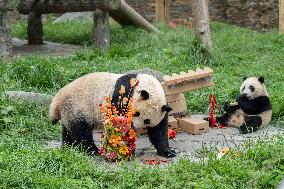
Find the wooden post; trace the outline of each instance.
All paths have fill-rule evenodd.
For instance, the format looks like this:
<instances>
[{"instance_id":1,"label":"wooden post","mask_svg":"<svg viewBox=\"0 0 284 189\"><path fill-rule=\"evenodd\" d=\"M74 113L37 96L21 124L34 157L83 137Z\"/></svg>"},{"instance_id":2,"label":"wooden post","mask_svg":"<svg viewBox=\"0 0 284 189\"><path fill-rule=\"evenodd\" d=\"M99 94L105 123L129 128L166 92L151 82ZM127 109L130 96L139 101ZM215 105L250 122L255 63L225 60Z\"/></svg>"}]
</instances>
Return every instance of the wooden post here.
<instances>
[{"instance_id":1,"label":"wooden post","mask_svg":"<svg viewBox=\"0 0 284 189\"><path fill-rule=\"evenodd\" d=\"M9 12L0 10L0 59L3 59L5 63L7 61L11 58L12 50L12 42L11 31L9 23L9 15L8 17Z\"/></svg>"},{"instance_id":2,"label":"wooden post","mask_svg":"<svg viewBox=\"0 0 284 189\"><path fill-rule=\"evenodd\" d=\"M193 0L193 5L192 7L194 19L194 26L197 36L201 41L207 49L207 50L211 55L213 53L212 46L211 36L210 32L209 23L208 1L209 0Z\"/></svg>"},{"instance_id":3,"label":"wooden post","mask_svg":"<svg viewBox=\"0 0 284 189\"><path fill-rule=\"evenodd\" d=\"M109 48L110 44L110 40L109 25L109 14L108 12L97 9L94 13L94 22L93 37L93 41L94 45L96 48L105 49Z\"/></svg>"},{"instance_id":4,"label":"wooden post","mask_svg":"<svg viewBox=\"0 0 284 189\"><path fill-rule=\"evenodd\" d=\"M283 34L284 34L284 0L279 0L279 32Z\"/></svg>"},{"instance_id":5,"label":"wooden post","mask_svg":"<svg viewBox=\"0 0 284 189\"><path fill-rule=\"evenodd\" d=\"M156 21L159 22L164 22L168 23L170 20L170 0L156 0Z\"/></svg>"},{"instance_id":6,"label":"wooden post","mask_svg":"<svg viewBox=\"0 0 284 189\"><path fill-rule=\"evenodd\" d=\"M30 12L28 16L28 26L27 30L28 38L28 44L31 45L42 45L43 43L43 29L41 17L41 14L39 13Z\"/></svg>"}]
</instances>

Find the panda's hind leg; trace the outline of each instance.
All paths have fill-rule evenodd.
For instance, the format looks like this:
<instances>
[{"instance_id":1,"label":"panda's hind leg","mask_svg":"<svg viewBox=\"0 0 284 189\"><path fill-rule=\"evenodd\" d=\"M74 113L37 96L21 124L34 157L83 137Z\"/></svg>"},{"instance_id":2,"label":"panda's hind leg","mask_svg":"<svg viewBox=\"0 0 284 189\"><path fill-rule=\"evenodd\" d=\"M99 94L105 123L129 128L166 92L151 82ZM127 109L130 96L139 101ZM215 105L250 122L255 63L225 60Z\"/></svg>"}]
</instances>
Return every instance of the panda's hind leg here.
<instances>
[{"instance_id":1,"label":"panda's hind leg","mask_svg":"<svg viewBox=\"0 0 284 189\"><path fill-rule=\"evenodd\" d=\"M84 121L79 121L81 122L73 123L70 127L69 125L68 130L64 125L63 123L62 128L62 145L75 146L91 155L98 155L98 149L95 144L93 138L93 136L92 131L93 133L92 125L91 125Z\"/></svg>"},{"instance_id":2,"label":"panda's hind leg","mask_svg":"<svg viewBox=\"0 0 284 189\"><path fill-rule=\"evenodd\" d=\"M240 133L245 134L254 132L258 130L262 124L262 120L261 117L257 116L249 116L245 118L245 124L242 125L239 129Z\"/></svg>"}]
</instances>

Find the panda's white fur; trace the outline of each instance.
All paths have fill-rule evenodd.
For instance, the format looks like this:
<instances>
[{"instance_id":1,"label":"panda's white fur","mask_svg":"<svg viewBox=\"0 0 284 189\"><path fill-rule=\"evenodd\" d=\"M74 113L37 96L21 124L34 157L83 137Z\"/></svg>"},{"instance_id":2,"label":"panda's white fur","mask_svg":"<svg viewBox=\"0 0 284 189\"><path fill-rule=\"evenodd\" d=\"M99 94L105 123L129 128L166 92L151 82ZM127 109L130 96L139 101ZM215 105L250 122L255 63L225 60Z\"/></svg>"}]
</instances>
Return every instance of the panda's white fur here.
<instances>
[{"instance_id":1,"label":"panda's white fur","mask_svg":"<svg viewBox=\"0 0 284 189\"><path fill-rule=\"evenodd\" d=\"M108 95L112 96L117 90L117 83L129 82L129 77L125 75L102 72L97 72L86 75L79 78L70 83L58 91L53 100L50 106L50 118L53 124L61 120L63 139L63 145L64 143L64 137L69 143L86 142L86 147L90 146L92 150L97 152L97 149L90 135L90 131L84 131L88 127L93 128L100 124L101 118L99 107L99 103L104 103L104 97ZM167 131L168 123L167 112L171 110L167 105L167 103L164 90L160 82L153 76L146 74L135 74L130 76L135 77L140 82L133 92L134 106L135 110L140 113L139 117L134 117L133 121L134 127L139 128L146 127L154 129L148 129L149 138L156 148L159 155L166 157L173 157L176 153L168 147ZM149 96L145 101L142 96L141 90L147 91Z\"/></svg>"},{"instance_id":2,"label":"panda's white fur","mask_svg":"<svg viewBox=\"0 0 284 189\"><path fill-rule=\"evenodd\" d=\"M167 104L167 103L164 90L162 87L160 82L152 76L145 74L139 74L137 77L139 84L135 90L136 91L133 96L134 102L134 107L140 112L140 116L138 117L134 117L133 121L134 125L136 128L140 128L145 127L144 122L145 119L150 119L150 124L147 124L148 127L153 127L159 124L162 119L164 118L166 112L162 112L161 109L162 106ZM149 99L145 101L144 99L143 101L138 92L142 90L146 90L149 94Z\"/></svg>"},{"instance_id":3,"label":"panda's white fur","mask_svg":"<svg viewBox=\"0 0 284 189\"><path fill-rule=\"evenodd\" d=\"M104 103L104 97L108 95L112 95L114 91L114 87L117 80L123 74L117 74L101 72L93 73L80 77L59 90L59 91L54 98L50 106L50 116L51 120L60 120L68 129L70 121L79 119L83 117L89 121L93 125L97 125L100 120L100 112L98 104L100 103ZM167 103L164 91L159 81L152 76L145 74L138 74L137 77L139 84L135 89L133 96L135 109L140 112L140 116L133 119L134 126L137 128L145 127L144 120L149 118L151 123L146 125L149 127L153 127L159 124L164 117L166 113L161 111L161 107ZM142 100L139 91L146 90L149 94L149 100Z\"/></svg>"},{"instance_id":4,"label":"panda's white fur","mask_svg":"<svg viewBox=\"0 0 284 189\"><path fill-rule=\"evenodd\" d=\"M269 97L269 95L267 91L266 87L264 83L260 83L260 82L257 77L248 77L250 78L246 78L240 87L240 94L247 94L247 95L249 99L253 99L258 97L261 96L265 96ZM250 86L253 86L255 89L256 90L252 92L250 89Z\"/></svg>"},{"instance_id":5,"label":"panda's white fur","mask_svg":"<svg viewBox=\"0 0 284 189\"><path fill-rule=\"evenodd\" d=\"M246 79L245 79L240 88L239 104L242 103L241 107L228 116L229 117L228 121L228 125L239 128L246 124L246 122L250 121L250 123L254 124L251 118L259 117L261 120L261 124L256 128L260 128L265 127L270 123L272 115L272 110L271 105L269 99L269 95L265 86L263 77L259 78L255 77L251 77ZM247 105L243 103L245 98L249 100L244 102L252 101L256 100L258 98L262 98L265 100L258 101L261 103L257 104L255 103L252 105ZM245 112L242 108L242 107L248 110L253 110L262 109L264 110L256 114L252 114Z\"/></svg>"}]
</instances>

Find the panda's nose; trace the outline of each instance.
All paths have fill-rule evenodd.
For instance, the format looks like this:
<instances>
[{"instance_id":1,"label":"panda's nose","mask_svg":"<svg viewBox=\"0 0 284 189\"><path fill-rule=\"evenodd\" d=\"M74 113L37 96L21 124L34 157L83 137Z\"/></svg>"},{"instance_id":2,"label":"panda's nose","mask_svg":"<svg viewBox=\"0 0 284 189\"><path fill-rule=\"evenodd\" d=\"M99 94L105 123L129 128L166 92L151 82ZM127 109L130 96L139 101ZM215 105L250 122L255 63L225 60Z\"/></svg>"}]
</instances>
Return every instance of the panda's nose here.
<instances>
[{"instance_id":1,"label":"panda's nose","mask_svg":"<svg viewBox=\"0 0 284 189\"><path fill-rule=\"evenodd\" d=\"M244 93L241 95L246 96L247 96L247 93Z\"/></svg>"},{"instance_id":2,"label":"panda's nose","mask_svg":"<svg viewBox=\"0 0 284 189\"><path fill-rule=\"evenodd\" d=\"M144 120L144 124L150 124L150 120L149 119L145 119L147 120Z\"/></svg>"}]
</instances>

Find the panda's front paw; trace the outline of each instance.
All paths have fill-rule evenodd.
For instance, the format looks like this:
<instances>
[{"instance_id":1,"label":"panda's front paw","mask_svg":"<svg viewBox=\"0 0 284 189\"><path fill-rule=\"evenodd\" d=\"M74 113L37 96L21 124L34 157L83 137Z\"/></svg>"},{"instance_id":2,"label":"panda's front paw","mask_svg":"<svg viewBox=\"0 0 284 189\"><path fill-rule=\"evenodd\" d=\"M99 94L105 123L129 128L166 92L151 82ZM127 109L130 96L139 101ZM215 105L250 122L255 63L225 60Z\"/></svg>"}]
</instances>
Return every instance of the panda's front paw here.
<instances>
[{"instance_id":1,"label":"panda's front paw","mask_svg":"<svg viewBox=\"0 0 284 189\"><path fill-rule=\"evenodd\" d=\"M168 158L172 158L176 156L176 152L173 150L171 150L170 148L164 151L158 151L158 155L164 157Z\"/></svg>"},{"instance_id":2,"label":"panda's front paw","mask_svg":"<svg viewBox=\"0 0 284 189\"><path fill-rule=\"evenodd\" d=\"M225 102L224 105L224 107L223 107L225 111L226 112L230 112L231 108L230 103L229 102Z\"/></svg>"}]
</instances>

